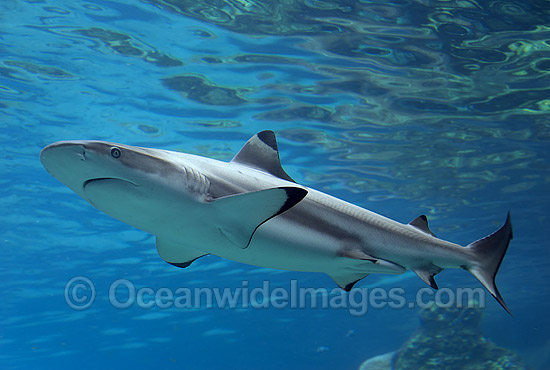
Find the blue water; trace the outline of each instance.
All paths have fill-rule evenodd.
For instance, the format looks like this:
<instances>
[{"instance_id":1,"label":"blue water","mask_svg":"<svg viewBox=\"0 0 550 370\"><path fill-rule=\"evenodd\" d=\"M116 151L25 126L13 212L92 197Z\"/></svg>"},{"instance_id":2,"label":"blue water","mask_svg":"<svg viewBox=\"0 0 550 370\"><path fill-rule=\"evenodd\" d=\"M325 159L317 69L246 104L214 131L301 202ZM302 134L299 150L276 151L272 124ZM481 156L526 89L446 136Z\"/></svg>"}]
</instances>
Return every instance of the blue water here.
<instances>
[{"instance_id":1,"label":"blue water","mask_svg":"<svg viewBox=\"0 0 550 370\"><path fill-rule=\"evenodd\" d=\"M114 308L108 297L109 286L119 278L150 289L238 287L246 280L252 289L266 282L286 288L295 278L302 286L332 289L335 285L326 275L260 269L208 255L184 271L164 263L156 253L153 237L102 214L46 173L38 158L40 150L54 140L95 139L192 153L228 161L254 133L268 129L277 132L284 168L297 181L405 223L425 213L435 235L464 245L495 230L511 210L515 234L496 281L514 316L510 316L488 296L483 330L488 338L519 353L533 369L550 369L549 227L550 186L550 12L546 1L283 1L106 1L0 0L0 118L1 156L0 369L112 369L116 368L171 369L355 369L369 357L397 349L417 329L417 309L381 307L357 318L346 309L284 308L164 308ZM96 299L87 310L72 310L63 294L68 280L84 275L95 285ZM357 288L400 287L412 295L425 284L409 272L402 276L368 276ZM465 271L443 271L437 278L440 287L480 287L479 283Z\"/></svg>"}]
</instances>

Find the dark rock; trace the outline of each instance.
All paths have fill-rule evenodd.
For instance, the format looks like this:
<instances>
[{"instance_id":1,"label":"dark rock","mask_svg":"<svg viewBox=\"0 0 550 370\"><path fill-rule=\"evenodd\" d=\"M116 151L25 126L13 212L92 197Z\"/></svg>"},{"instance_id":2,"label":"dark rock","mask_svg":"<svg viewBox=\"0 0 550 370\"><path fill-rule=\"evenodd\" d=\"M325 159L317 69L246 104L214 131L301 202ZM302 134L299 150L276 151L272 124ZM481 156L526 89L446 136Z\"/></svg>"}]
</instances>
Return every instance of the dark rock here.
<instances>
[{"instance_id":1,"label":"dark rock","mask_svg":"<svg viewBox=\"0 0 550 370\"><path fill-rule=\"evenodd\" d=\"M483 312L475 303L462 308L442 308L435 305L421 310L419 314L421 325L417 332L394 353L383 355L386 362L372 361L376 359L380 361L380 355L363 363L361 370L468 370L523 370L527 369L518 356L512 351L498 346L491 341L483 337L480 326L483 316Z\"/></svg>"}]
</instances>

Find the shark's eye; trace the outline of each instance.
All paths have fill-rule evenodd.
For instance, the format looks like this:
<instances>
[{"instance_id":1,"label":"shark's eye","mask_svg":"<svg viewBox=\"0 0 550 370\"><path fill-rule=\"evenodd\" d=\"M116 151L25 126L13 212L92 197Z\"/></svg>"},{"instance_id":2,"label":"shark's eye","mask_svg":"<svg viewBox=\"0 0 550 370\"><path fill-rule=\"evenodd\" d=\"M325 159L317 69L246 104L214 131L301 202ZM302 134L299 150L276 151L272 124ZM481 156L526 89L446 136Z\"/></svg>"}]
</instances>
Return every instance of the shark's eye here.
<instances>
[{"instance_id":1,"label":"shark's eye","mask_svg":"<svg viewBox=\"0 0 550 370\"><path fill-rule=\"evenodd\" d=\"M111 147L110 152L111 156L114 158L119 158L121 155L121 150L117 147Z\"/></svg>"}]
</instances>

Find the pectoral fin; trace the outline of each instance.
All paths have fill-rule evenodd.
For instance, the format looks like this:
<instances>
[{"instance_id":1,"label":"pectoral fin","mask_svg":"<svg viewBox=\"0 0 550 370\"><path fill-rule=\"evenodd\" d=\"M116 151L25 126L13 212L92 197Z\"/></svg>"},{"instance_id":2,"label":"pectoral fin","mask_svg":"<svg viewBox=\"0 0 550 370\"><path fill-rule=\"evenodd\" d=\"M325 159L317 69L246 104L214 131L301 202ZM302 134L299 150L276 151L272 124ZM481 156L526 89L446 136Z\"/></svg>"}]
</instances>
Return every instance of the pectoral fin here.
<instances>
[{"instance_id":1,"label":"pectoral fin","mask_svg":"<svg viewBox=\"0 0 550 370\"><path fill-rule=\"evenodd\" d=\"M218 230L225 239L231 244L239 248L244 249L248 247L256 230L264 223L290 209L300 202L307 194L307 190L297 187L282 187L264 190L220 198L213 201L211 206L215 208L214 214L218 225Z\"/></svg>"}]
</instances>

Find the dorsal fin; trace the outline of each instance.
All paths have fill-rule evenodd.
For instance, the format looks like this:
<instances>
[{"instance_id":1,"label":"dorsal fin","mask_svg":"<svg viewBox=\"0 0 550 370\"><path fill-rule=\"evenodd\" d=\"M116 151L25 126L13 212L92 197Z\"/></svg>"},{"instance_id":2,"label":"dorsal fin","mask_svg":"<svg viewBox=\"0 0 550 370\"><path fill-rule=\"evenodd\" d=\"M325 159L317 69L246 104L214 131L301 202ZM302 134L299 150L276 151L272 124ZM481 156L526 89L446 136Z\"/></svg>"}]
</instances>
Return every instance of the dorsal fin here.
<instances>
[{"instance_id":1,"label":"dorsal fin","mask_svg":"<svg viewBox=\"0 0 550 370\"><path fill-rule=\"evenodd\" d=\"M277 177L288 181L295 182L284 170L281 165L276 138L274 132L267 130L268 131L263 131L255 135L250 139L246 143L231 161L258 169Z\"/></svg>"},{"instance_id":2,"label":"dorsal fin","mask_svg":"<svg viewBox=\"0 0 550 370\"><path fill-rule=\"evenodd\" d=\"M412 221L409 224L417 229L433 236L436 237L434 233L429 229L427 217L424 215L420 215Z\"/></svg>"}]
</instances>

